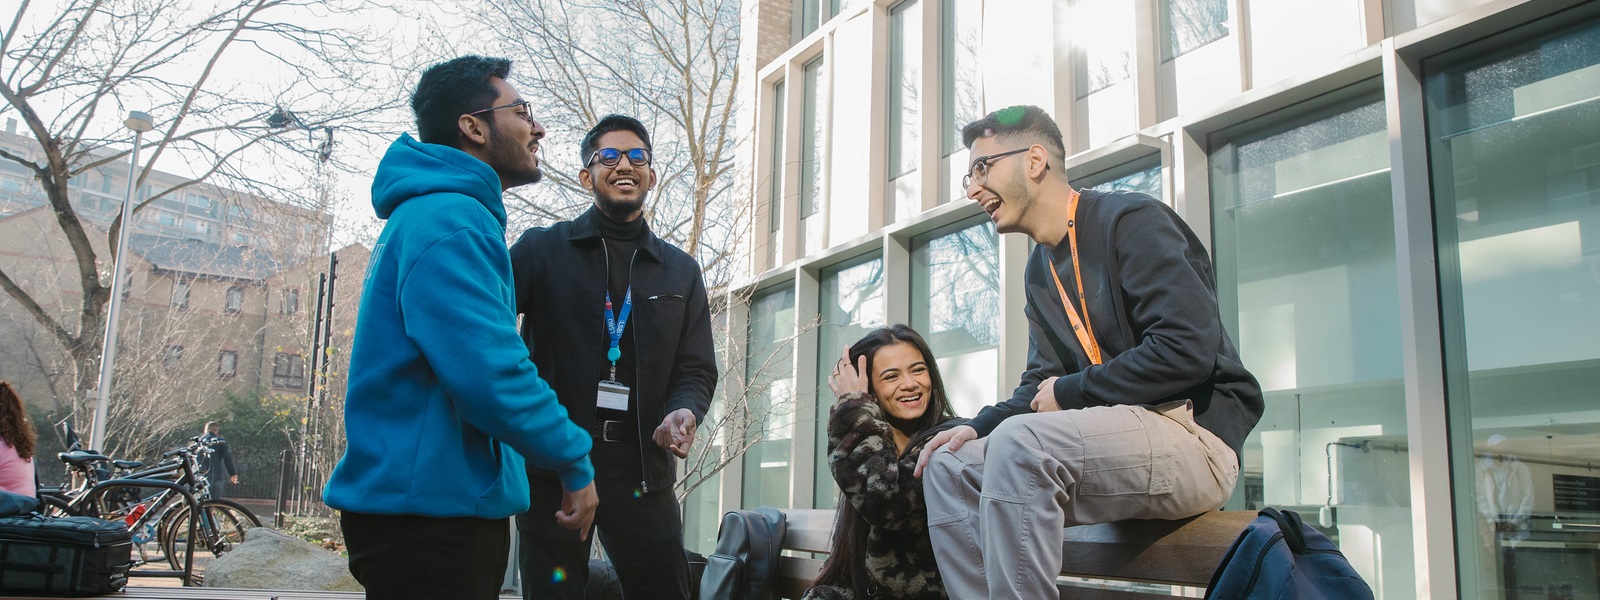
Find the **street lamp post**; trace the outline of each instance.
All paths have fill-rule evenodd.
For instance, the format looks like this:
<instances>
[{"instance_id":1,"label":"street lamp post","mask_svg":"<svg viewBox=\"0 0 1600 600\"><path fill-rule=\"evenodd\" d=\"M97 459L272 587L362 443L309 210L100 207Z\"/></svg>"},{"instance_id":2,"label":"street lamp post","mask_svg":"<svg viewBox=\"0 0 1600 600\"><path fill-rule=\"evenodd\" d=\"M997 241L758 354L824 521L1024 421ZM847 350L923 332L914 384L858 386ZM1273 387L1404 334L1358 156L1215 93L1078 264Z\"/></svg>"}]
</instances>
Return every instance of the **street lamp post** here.
<instances>
[{"instance_id":1,"label":"street lamp post","mask_svg":"<svg viewBox=\"0 0 1600 600\"><path fill-rule=\"evenodd\" d=\"M153 121L149 114L138 111L130 111L124 125L135 132L135 143L131 154L127 190L120 214L120 226L114 258L108 320L105 328L93 420L89 440L89 449L103 450L109 401L117 344L119 316L123 290L127 278L124 273L126 252L131 231L132 208L137 176L139 154L143 133L153 129Z\"/></svg>"}]
</instances>

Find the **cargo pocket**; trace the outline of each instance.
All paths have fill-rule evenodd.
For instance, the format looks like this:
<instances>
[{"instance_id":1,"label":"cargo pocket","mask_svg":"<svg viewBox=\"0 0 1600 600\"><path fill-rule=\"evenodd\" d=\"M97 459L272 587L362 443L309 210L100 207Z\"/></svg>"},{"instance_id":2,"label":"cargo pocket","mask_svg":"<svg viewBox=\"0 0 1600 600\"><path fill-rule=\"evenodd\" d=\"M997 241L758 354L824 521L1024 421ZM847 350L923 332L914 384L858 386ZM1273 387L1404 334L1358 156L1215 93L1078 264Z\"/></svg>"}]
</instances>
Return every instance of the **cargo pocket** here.
<instances>
[{"instance_id":1,"label":"cargo pocket","mask_svg":"<svg viewBox=\"0 0 1600 600\"><path fill-rule=\"evenodd\" d=\"M1082 480L1078 487L1079 494L1086 496L1145 495L1170 494L1173 490L1174 467L1172 442L1161 430L1155 420L1165 418L1140 406L1110 406L1084 410L1078 419L1083 438Z\"/></svg>"}]
</instances>

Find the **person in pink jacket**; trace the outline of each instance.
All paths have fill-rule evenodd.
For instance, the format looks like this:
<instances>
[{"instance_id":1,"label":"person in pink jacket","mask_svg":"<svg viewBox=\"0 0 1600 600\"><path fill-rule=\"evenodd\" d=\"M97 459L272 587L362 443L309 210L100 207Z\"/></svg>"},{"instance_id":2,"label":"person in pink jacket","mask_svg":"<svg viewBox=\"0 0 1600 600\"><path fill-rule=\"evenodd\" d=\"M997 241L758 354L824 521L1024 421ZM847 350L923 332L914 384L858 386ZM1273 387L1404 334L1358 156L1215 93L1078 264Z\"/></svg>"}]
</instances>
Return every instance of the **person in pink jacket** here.
<instances>
[{"instance_id":1,"label":"person in pink jacket","mask_svg":"<svg viewBox=\"0 0 1600 600\"><path fill-rule=\"evenodd\" d=\"M20 398L7 381L0 381L0 490L31 496L37 495L33 458L36 447L36 434Z\"/></svg>"}]
</instances>

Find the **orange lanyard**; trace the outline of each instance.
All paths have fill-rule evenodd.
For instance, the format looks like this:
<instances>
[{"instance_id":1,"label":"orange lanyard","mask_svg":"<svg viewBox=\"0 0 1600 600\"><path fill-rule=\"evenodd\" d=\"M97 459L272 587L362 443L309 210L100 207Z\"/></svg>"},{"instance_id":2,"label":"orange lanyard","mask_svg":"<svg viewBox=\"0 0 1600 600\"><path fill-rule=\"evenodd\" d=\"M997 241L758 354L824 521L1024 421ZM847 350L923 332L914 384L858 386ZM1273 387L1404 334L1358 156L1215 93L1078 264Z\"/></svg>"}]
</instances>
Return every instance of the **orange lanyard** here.
<instances>
[{"instance_id":1,"label":"orange lanyard","mask_svg":"<svg viewBox=\"0 0 1600 600\"><path fill-rule=\"evenodd\" d=\"M1069 200L1068 240L1073 264L1079 303L1084 306L1082 319L1068 296L1052 260L1050 270L1072 328L1086 354L1094 365L1102 364L1102 354L1091 328L1079 263L1075 229L1075 217L1080 194L1074 189Z\"/></svg>"}]
</instances>

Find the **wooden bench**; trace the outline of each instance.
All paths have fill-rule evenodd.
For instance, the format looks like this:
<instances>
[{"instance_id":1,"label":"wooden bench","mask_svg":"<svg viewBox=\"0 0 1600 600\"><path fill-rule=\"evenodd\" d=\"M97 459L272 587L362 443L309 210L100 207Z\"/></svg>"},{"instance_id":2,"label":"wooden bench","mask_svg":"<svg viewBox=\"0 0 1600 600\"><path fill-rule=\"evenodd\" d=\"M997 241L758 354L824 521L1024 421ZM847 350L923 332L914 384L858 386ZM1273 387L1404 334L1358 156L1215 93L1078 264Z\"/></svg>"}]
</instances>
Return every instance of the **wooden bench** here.
<instances>
[{"instance_id":1,"label":"wooden bench","mask_svg":"<svg viewBox=\"0 0 1600 600\"><path fill-rule=\"evenodd\" d=\"M1138 583L1203 589L1233 541L1256 516L1256 511L1215 511L1181 521L1141 520L1070 527L1065 530L1062 576L1089 580L1061 586L1062 598L1096 600L1172 598L1171 588L1159 592L1128 585ZM785 511L788 520L784 544L786 554L779 560L777 593L784 598L800 598L819 571L823 561L809 554L830 552L834 514L832 510L796 509ZM1115 582L1100 587L1101 582Z\"/></svg>"}]
</instances>

